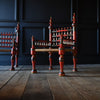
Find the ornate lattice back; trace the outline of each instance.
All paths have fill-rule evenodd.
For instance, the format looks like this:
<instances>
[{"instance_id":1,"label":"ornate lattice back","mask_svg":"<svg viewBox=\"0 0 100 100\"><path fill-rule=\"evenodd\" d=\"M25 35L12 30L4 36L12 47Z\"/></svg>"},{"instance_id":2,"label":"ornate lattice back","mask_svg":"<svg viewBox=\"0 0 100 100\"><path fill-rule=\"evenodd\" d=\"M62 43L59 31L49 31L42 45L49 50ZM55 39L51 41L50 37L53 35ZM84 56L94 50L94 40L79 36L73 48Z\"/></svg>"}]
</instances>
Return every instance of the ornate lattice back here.
<instances>
[{"instance_id":1,"label":"ornate lattice back","mask_svg":"<svg viewBox=\"0 0 100 100\"><path fill-rule=\"evenodd\" d=\"M71 27L58 28L54 29L52 23L52 17L50 17L49 24L49 40L51 44L51 47L58 47L60 42L60 35L63 34L63 44L66 46L75 46L76 38L75 24L75 13L73 16L73 22Z\"/></svg>"},{"instance_id":2,"label":"ornate lattice back","mask_svg":"<svg viewBox=\"0 0 100 100\"><path fill-rule=\"evenodd\" d=\"M15 40L16 38L16 33L10 32L12 33L8 32L10 33L5 32L7 33L4 32L2 33L0 33L0 47L5 47L9 48L10 46L10 49L13 45L12 43L14 38Z\"/></svg>"},{"instance_id":3,"label":"ornate lattice back","mask_svg":"<svg viewBox=\"0 0 100 100\"><path fill-rule=\"evenodd\" d=\"M0 35L0 47L3 48L11 48L13 45L13 40L17 41L15 42L18 43L18 39L20 39L18 37L19 33L18 35L19 31L19 23L18 23L16 28L16 32L1 32Z\"/></svg>"}]
</instances>

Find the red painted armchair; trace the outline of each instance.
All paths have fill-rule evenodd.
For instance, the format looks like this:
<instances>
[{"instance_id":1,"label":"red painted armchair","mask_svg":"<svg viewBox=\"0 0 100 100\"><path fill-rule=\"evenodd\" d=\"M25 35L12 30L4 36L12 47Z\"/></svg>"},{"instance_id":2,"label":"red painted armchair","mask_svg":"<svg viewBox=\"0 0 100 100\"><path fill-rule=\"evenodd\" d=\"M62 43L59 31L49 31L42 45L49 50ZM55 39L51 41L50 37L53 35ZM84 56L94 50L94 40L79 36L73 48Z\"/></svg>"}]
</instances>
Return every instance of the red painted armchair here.
<instances>
[{"instance_id":1,"label":"red painted armchair","mask_svg":"<svg viewBox=\"0 0 100 100\"><path fill-rule=\"evenodd\" d=\"M48 29L49 27L49 41L39 41L41 40L36 41L32 35L32 43L31 52L32 58L31 56L32 66L32 73L37 73L37 71L35 67L35 57L37 52L48 52L49 54L49 59L50 65L49 70L53 69L52 68L52 53L54 52L58 52L59 56L59 60L60 68L59 76L64 76L65 74L63 70L64 62L64 56L65 52L72 52L73 56L73 65L74 63L73 71L77 71L76 64L76 57L77 53L76 44L76 25L75 12L73 15L72 25L71 27L67 27L54 29L52 23L52 17L50 17L49 25ZM42 48L37 48L37 47L41 47ZM47 48L44 48L45 47Z\"/></svg>"},{"instance_id":2,"label":"red painted armchair","mask_svg":"<svg viewBox=\"0 0 100 100\"><path fill-rule=\"evenodd\" d=\"M19 43L19 23L17 23L16 32L1 32L0 35L0 52L11 52L11 69L9 70L15 70L14 66L15 63L16 65L15 66L18 67L18 61L19 47L18 49L19 45L18 47Z\"/></svg>"}]
</instances>

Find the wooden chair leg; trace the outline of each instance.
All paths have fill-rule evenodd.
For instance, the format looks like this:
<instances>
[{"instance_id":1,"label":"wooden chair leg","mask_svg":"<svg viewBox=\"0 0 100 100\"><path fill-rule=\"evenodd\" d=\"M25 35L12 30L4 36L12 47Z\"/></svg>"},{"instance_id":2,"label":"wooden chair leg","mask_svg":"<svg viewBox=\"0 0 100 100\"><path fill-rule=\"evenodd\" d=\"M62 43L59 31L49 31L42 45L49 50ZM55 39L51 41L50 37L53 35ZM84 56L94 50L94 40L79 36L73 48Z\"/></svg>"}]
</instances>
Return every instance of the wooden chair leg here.
<instances>
[{"instance_id":1,"label":"wooden chair leg","mask_svg":"<svg viewBox=\"0 0 100 100\"><path fill-rule=\"evenodd\" d=\"M15 39L13 39L13 43L12 41L13 45L13 47L11 49L11 56L12 54L11 59L11 70L10 68L11 71L16 69L14 68L15 60L15 53L16 55L15 51L16 53L15 46Z\"/></svg>"},{"instance_id":2,"label":"wooden chair leg","mask_svg":"<svg viewBox=\"0 0 100 100\"><path fill-rule=\"evenodd\" d=\"M15 67L18 67L18 55L16 55L15 60L16 64Z\"/></svg>"},{"instance_id":3,"label":"wooden chair leg","mask_svg":"<svg viewBox=\"0 0 100 100\"><path fill-rule=\"evenodd\" d=\"M76 56L73 56L73 66L74 64L73 68L73 72L76 72L77 71L76 62Z\"/></svg>"},{"instance_id":4,"label":"wooden chair leg","mask_svg":"<svg viewBox=\"0 0 100 100\"><path fill-rule=\"evenodd\" d=\"M65 74L63 70L64 62L64 56L62 55L60 55L59 59L60 69L59 76L65 76Z\"/></svg>"},{"instance_id":5,"label":"wooden chair leg","mask_svg":"<svg viewBox=\"0 0 100 100\"><path fill-rule=\"evenodd\" d=\"M63 39L63 34L61 34L60 37L60 41L59 52L58 52L60 56L59 59L60 69L59 76L65 76L65 73L63 72L64 60L64 52Z\"/></svg>"},{"instance_id":6,"label":"wooden chair leg","mask_svg":"<svg viewBox=\"0 0 100 100\"><path fill-rule=\"evenodd\" d=\"M30 72L34 73L37 73L37 71L35 67L35 55L32 55L31 59L32 63L32 71Z\"/></svg>"},{"instance_id":7,"label":"wooden chair leg","mask_svg":"<svg viewBox=\"0 0 100 100\"><path fill-rule=\"evenodd\" d=\"M32 58L31 56L32 67L32 71L30 72L34 73L37 73L37 70L35 68L35 53L36 55L34 42L34 37L32 35L32 45L31 52Z\"/></svg>"},{"instance_id":8,"label":"wooden chair leg","mask_svg":"<svg viewBox=\"0 0 100 100\"><path fill-rule=\"evenodd\" d=\"M11 70L10 68L11 71L15 70L14 66L15 60L15 55L12 55L11 58Z\"/></svg>"},{"instance_id":9,"label":"wooden chair leg","mask_svg":"<svg viewBox=\"0 0 100 100\"><path fill-rule=\"evenodd\" d=\"M53 53L49 52L49 64L50 62L49 70L52 70L52 54Z\"/></svg>"}]
</instances>

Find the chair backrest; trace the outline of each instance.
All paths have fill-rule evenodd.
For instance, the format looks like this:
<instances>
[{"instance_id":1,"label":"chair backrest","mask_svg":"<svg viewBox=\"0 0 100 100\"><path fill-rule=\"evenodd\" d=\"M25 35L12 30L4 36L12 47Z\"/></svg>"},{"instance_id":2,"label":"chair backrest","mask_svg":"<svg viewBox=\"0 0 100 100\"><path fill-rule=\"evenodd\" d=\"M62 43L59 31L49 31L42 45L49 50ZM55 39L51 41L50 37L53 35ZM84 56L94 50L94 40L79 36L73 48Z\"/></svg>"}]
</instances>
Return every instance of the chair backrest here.
<instances>
[{"instance_id":1,"label":"chair backrest","mask_svg":"<svg viewBox=\"0 0 100 100\"><path fill-rule=\"evenodd\" d=\"M10 48L14 45L12 43L14 39L18 45L19 39L19 23L17 23L16 32L1 32L0 35L0 47L2 48L6 47L4 48Z\"/></svg>"},{"instance_id":2,"label":"chair backrest","mask_svg":"<svg viewBox=\"0 0 100 100\"><path fill-rule=\"evenodd\" d=\"M76 25L75 12L73 15L73 19L72 22L73 20L72 25L73 26L69 27L59 28L53 29L52 21L52 17L50 17L49 24L49 28L48 26L49 30L49 40L52 48L53 47L58 47L60 42L60 35L63 34L63 44L66 46L74 46L76 42L76 36L75 23Z\"/></svg>"}]
</instances>

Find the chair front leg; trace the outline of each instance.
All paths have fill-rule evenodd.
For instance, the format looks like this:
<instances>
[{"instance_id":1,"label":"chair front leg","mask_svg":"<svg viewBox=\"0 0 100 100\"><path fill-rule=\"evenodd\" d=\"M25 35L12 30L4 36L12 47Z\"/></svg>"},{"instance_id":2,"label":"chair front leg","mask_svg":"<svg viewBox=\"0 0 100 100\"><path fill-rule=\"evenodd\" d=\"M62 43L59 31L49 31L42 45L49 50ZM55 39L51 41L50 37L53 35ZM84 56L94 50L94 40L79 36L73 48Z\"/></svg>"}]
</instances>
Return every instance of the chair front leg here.
<instances>
[{"instance_id":1,"label":"chair front leg","mask_svg":"<svg viewBox=\"0 0 100 100\"><path fill-rule=\"evenodd\" d=\"M13 39L13 43L12 41L13 45L13 47L11 49L11 56L12 54L11 59L11 70L10 68L11 71L16 69L14 68L15 60L15 52L16 54L15 45L15 39Z\"/></svg>"},{"instance_id":2,"label":"chair front leg","mask_svg":"<svg viewBox=\"0 0 100 100\"><path fill-rule=\"evenodd\" d=\"M31 59L32 63L32 71L30 72L34 73L37 73L37 71L35 67L35 55L32 55Z\"/></svg>"},{"instance_id":3,"label":"chair front leg","mask_svg":"<svg viewBox=\"0 0 100 100\"><path fill-rule=\"evenodd\" d=\"M65 73L63 72L64 60L64 52L63 39L63 34L61 34L60 37L60 43L59 48L59 52L58 52L60 56L59 59L60 69L59 76L65 76Z\"/></svg>"},{"instance_id":4,"label":"chair front leg","mask_svg":"<svg viewBox=\"0 0 100 100\"><path fill-rule=\"evenodd\" d=\"M15 56L16 55L12 54L11 59L11 70L10 68L11 71L15 70L14 66L15 60Z\"/></svg>"},{"instance_id":5,"label":"chair front leg","mask_svg":"<svg viewBox=\"0 0 100 100\"><path fill-rule=\"evenodd\" d=\"M34 73L37 73L37 70L35 68L35 55L36 55L34 42L34 37L32 35L32 45L31 52L32 58L31 56L32 67L32 71L30 72Z\"/></svg>"},{"instance_id":6,"label":"chair front leg","mask_svg":"<svg viewBox=\"0 0 100 100\"><path fill-rule=\"evenodd\" d=\"M65 76L65 74L63 70L64 62L64 55L60 55L59 59L60 69L59 76Z\"/></svg>"}]
</instances>

